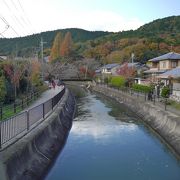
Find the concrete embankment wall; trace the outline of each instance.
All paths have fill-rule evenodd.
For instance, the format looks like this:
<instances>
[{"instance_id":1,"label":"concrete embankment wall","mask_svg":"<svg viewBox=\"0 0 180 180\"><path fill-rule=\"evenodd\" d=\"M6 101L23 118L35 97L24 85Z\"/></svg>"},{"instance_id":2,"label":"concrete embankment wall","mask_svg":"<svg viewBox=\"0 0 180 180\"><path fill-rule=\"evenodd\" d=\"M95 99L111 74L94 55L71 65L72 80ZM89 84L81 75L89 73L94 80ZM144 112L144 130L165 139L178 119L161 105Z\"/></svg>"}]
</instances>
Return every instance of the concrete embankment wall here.
<instances>
[{"instance_id":1,"label":"concrete embankment wall","mask_svg":"<svg viewBox=\"0 0 180 180\"><path fill-rule=\"evenodd\" d=\"M34 180L41 179L56 156L63 146L66 140L72 125L72 121L75 113L75 108L76 106L74 97L71 94L67 88L65 93L57 107L51 115L39 125L35 128L29 133L17 142L6 149L0 152L0 179L5 180Z\"/></svg>"},{"instance_id":2,"label":"concrete embankment wall","mask_svg":"<svg viewBox=\"0 0 180 180\"><path fill-rule=\"evenodd\" d=\"M95 91L105 95L114 99L119 102L124 103L124 105L131 109L134 112L142 119L162 137L179 156L180 154L180 117L167 111L165 111L156 106L151 103L146 102L142 102L135 97L132 96L124 92L119 91L105 87L98 86L94 86L91 88Z\"/></svg>"}]
</instances>

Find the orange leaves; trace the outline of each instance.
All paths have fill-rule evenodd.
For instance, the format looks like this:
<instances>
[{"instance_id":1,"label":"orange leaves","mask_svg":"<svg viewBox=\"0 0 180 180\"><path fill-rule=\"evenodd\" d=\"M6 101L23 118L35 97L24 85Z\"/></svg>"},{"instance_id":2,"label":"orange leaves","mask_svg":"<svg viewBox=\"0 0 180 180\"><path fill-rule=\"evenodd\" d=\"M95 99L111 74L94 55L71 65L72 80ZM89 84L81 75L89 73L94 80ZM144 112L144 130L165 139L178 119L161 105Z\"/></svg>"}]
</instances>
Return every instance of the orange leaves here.
<instances>
[{"instance_id":1,"label":"orange leaves","mask_svg":"<svg viewBox=\"0 0 180 180\"><path fill-rule=\"evenodd\" d=\"M63 39L63 37L61 32L58 32L54 40L50 55L50 59L51 61L59 58L60 57L67 57L71 55L73 42L72 39L70 31L69 33L68 31Z\"/></svg>"},{"instance_id":2,"label":"orange leaves","mask_svg":"<svg viewBox=\"0 0 180 180\"><path fill-rule=\"evenodd\" d=\"M79 69L80 74L84 76L89 76L87 77L93 78L95 76L95 72L91 70L90 71L87 67L81 66Z\"/></svg>"},{"instance_id":3,"label":"orange leaves","mask_svg":"<svg viewBox=\"0 0 180 180\"><path fill-rule=\"evenodd\" d=\"M73 45L71 34L70 32L67 32L64 39L62 44L61 47L60 51L60 55L64 57L68 57L71 53L72 49L72 43Z\"/></svg>"},{"instance_id":4,"label":"orange leaves","mask_svg":"<svg viewBox=\"0 0 180 180\"><path fill-rule=\"evenodd\" d=\"M52 60L56 59L60 57L61 46L63 41L63 37L61 33L62 32L58 32L54 40L50 55L50 60Z\"/></svg>"},{"instance_id":5,"label":"orange leaves","mask_svg":"<svg viewBox=\"0 0 180 180\"><path fill-rule=\"evenodd\" d=\"M126 78L126 79L134 77L136 72L134 67L132 66L129 67L127 62L125 63L117 70L117 74L122 76Z\"/></svg>"}]
</instances>

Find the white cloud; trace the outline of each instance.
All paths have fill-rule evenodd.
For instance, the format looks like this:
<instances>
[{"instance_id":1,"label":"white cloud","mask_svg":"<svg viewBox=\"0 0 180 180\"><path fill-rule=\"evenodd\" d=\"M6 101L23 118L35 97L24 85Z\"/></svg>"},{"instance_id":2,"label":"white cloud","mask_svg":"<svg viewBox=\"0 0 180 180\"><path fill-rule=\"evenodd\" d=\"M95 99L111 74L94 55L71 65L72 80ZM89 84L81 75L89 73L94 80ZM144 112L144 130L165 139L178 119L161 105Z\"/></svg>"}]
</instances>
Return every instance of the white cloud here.
<instances>
[{"instance_id":1,"label":"white cloud","mask_svg":"<svg viewBox=\"0 0 180 180\"><path fill-rule=\"evenodd\" d=\"M142 25L143 25L143 22L142 22L136 18L125 18L122 16L118 14L112 12L104 11L93 11L89 12L70 11L62 11L57 14L54 15L54 18L51 14L51 18L45 18L45 21L40 24L44 24L44 27L40 26L39 27L40 32L44 29L48 30L66 28L80 28L93 31L96 30L111 31L116 32L124 30L136 29ZM46 21L49 20L49 22Z\"/></svg>"},{"instance_id":2,"label":"white cloud","mask_svg":"<svg viewBox=\"0 0 180 180\"><path fill-rule=\"evenodd\" d=\"M128 18L121 15L112 11L98 10L80 9L70 6L68 8L67 4L60 3L60 1L56 2L58 1L40 0L36 1L36 3L31 3L33 2L28 0L24 1L21 1L22 4L27 15L25 15L21 10L17 3L16 5L19 10L15 9L12 5L10 0L5 1L8 3L12 10L11 12L7 11L7 8L4 3L2 9L3 15L7 20L12 27L22 36L30 34L36 30L35 33L45 31L66 28L80 28L94 31L96 30L111 31L115 32L125 30L135 29L144 24L143 22L136 18ZM9 29L4 35L7 37L13 36L17 36L13 30ZM26 16L30 19L32 25L24 22L22 18L26 20ZM4 27L2 26L0 27L1 32ZM16 17L21 23L17 22Z\"/></svg>"}]
</instances>

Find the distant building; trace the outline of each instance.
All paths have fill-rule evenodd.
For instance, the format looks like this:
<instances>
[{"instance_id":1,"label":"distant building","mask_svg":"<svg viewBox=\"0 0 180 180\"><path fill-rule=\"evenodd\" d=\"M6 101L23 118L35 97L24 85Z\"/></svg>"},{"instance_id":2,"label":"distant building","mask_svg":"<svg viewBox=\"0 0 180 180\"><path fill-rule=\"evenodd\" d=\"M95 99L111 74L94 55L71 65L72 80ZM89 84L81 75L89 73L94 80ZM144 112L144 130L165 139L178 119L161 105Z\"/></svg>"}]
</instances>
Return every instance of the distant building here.
<instances>
[{"instance_id":1,"label":"distant building","mask_svg":"<svg viewBox=\"0 0 180 180\"><path fill-rule=\"evenodd\" d=\"M137 76L140 77L143 72L149 69L145 64L142 64L138 62L133 62L135 63L128 63L128 68L135 68L133 69L137 72ZM122 64L120 67L120 68L124 66L126 64Z\"/></svg>"},{"instance_id":2,"label":"distant building","mask_svg":"<svg viewBox=\"0 0 180 180\"><path fill-rule=\"evenodd\" d=\"M115 75L118 67L120 67L120 65L116 63L112 64L107 64L101 67L95 71L96 74L99 75L97 74L111 75Z\"/></svg>"},{"instance_id":3,"label":"distant building","mask_svg":"<svg viewBox=\"0 0 180 180\"><path fill-rule=\"evenodd\" d=\"M157 80L157 76L167 71L175 68L179 66L180 66L180 54L174 52L170 52L170 53L165 54L161 56L151 59L148 61L150 66L150 69L146 71L144 71L144 73L146 76L147 77L151 77L153 81L156 81Z\"/></svg>"},{"instance_id":4,"label":"distant building","mask_svg":"<svg viewBox=\"0 0 180 180\"><path fill-rule=\"evenodd\" d=\"M163 81L164 83L164 85L169 85L171 88L172 93L171 98L172 98L180 102L180 66L178 67L177 67L173 69L161 74L161 75L158 76L162 83Z\"/></svg>"},{"instance_id":5,"label":"distant building","mask_svg":"<svg viewBox=\"0 0 180 180\"><path fill-rule=\"evenodd\" d=\"M7 56L0 56L0 60L1 60L4 61L2 60L7 60Z\"/></svg>"}]
</instances>

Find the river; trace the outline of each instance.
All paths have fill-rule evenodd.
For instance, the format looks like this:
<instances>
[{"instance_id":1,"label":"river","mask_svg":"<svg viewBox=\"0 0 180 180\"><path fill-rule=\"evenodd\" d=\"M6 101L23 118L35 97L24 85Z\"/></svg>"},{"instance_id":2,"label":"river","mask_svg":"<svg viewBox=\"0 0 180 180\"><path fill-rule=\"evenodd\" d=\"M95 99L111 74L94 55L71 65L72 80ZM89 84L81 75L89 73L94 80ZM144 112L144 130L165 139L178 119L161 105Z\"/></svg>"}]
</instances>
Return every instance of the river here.
<instances>
[{"instance_id":1,"label":"river","mask_svg":"<svg viewBox=\"0 0 180 180\"><path fill-rule=\"evenodd\" d=\"M151 131L143 122L131 112L126 109L123 105L120 105L113 101L102 96L89 93L87 95L78 99L77 101L78 107L78 115L74 120L73 125L65 146L57 158L45 179L48 180L180 180L180 161L172 154L167 145L163 144L156 134Z\"/></svg>"}]
</instances>

